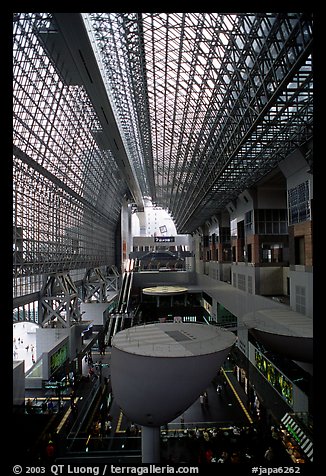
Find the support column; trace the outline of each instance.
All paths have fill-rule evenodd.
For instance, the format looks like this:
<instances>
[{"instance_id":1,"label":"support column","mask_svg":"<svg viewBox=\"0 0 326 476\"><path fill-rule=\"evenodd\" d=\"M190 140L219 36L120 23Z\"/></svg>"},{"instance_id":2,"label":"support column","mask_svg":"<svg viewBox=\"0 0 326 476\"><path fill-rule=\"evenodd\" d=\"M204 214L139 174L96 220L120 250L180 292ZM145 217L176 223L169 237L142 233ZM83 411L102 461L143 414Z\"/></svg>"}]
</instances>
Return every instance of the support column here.
<instances>
[{"instance_id":1,"label":"support column","mask_svg":"<svg viewBox=\"0 0 326 476\"><path fill-rule=\"evenodd\" d=\"M40 294L41 313L39 317L39 321L44 328L47 325L51 325L52 321L56 320L61 328L69 327L73 324L80 321L81 318L80 309L78 302L78 292L74 283L68 273L65 272L52 275L48 275L43 284Z\"/></svg>"},{"instance_id":2,"label":"support column","mask_svg":"<svg viewBox=\"0 0 326 476\"><path fill-rule=\"evenodd\" d=\"M153 427L141 426L142 446L142 463L147 463L160 464L160 427Z\"/></svg>"}]
</instances>

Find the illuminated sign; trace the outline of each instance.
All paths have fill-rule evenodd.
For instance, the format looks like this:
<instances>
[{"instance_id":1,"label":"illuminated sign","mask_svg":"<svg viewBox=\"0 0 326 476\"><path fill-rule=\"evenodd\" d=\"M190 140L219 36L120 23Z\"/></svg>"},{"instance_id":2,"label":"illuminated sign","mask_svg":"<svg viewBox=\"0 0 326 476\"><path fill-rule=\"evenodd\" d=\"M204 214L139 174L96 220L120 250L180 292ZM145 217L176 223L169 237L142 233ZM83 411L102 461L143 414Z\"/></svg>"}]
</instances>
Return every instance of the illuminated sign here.
<instances>
[{"instance_id":1,"label":"illuminated sign","mask_svg":"<svg viewBox=\"0 0 326 476\"><path fill-rule=\"evenodd\" d=\"M203 301L203 306L206 311L211 315L212 311L212 307L204 298Z\"/></svg>"},{"instance_id":2,"label":"illuminated sign","mask_svg":"<svg viewBox=\"0 0 326 476\"><path fill-rule=\"evenodd\" d=\"M68 358L68 342L67 342L62 346L50 356L50 372L51 376L61 365L63 365Z\"/></svg>"},{"instance_id":3,"label":"illuminated sign","mask_svg":"<svg viewBox=\"0 0 326 476\"><path fill-rule=\"evenodd\" d=\"M170 242L168 243L175 242L175 237L154 237L154 242L157 243L165 243Z\"/></svg>"},{"instance_id":4,"label":"illuminated sign","mask_svg":"<svg viewBox=\"0 0 326 476\"><path fill-rule=\"evenodd\" d=\"M258 351L255 348L255 364L257 368L264 376L277 392L285 399L288 404L293 404L293 385L275 366Z\"/></svg>"}]
</instances>

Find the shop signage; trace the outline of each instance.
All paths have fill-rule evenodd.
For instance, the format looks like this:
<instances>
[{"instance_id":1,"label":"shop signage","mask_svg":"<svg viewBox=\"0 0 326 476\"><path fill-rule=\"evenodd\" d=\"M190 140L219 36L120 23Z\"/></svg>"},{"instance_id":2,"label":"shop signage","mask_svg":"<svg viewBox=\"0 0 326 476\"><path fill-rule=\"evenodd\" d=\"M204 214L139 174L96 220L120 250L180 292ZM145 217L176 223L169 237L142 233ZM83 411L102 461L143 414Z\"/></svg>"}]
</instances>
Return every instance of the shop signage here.
<instances>
[{"instance_id":1,"label":"shop signage","mask_svg":"<svg viewBox=\"0 0 326 476\"><path fill-rule=\"evenodd\" d=\"M63 345L56 351L50 356L50 375L51 375L59 368L65 363L68 358L68 342L67 342Z\"/></svg>"},{"instance_id":2,"label":"shop signage","mask_svg":"<svg viewBox=\"0 0 326 476\"><path fill-rule=\"evenodd\" d=\"M162 237L154 237L154 242L157 243L170 243L175 242L175 237L171 237L166 236Z\"/></svg>"},{"instance_id":3,"label":"shop signage","mask_svg":"<svg viewBox=\"0 0 326 476\"><path fill-rule=\"evenodd\" d=\"M291 382L261 353L255 348L255 364L257 368L264 376L267 380L280 395L285 399L288 404L293 405L293 386Z\"/></svg>"}]
</instances>

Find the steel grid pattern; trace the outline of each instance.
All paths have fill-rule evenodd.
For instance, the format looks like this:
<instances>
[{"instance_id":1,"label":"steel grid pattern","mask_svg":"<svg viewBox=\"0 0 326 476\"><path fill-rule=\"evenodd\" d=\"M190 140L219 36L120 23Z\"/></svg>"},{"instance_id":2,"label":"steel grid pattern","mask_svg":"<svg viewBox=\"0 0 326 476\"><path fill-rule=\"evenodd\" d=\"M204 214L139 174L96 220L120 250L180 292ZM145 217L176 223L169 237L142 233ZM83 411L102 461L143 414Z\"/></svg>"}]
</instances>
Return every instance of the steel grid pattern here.
<instances>
[{"instance_id":1,"label":"steel grid pattern","mask_svg":"<svg viewBox=\"0 0 326 476\"><path fill-rule=\"evenodd\" d=\"M310 15L297 13L222 14L214 13L189 13L95 14L91 15L98 42L107 42L108 26L122 37L120 47L126 46L123 55L126 75L130 80L136 100L132 103L136 109L145 150L152 148L152 154L146 153L148 172L154 175L154 186L151 190L151 195L159 205L170 210L179 232L192 232L213 214L223 209L226 203L267 173L285 156L312 136L312 65L311 56L312 34L312 19ZM102 48L103 57L107 59L113 54L109 49Z\"/></svg>"},{"instance_id":2,"label":"steel grid pattern","mask_svg":"<svg viewBox=\"0 0 326 476\"><path fill-rule=\"evenodd\" d=\"M142 37L136 33L141 27L138 22L139 14L131 14L134 21L130 22L118 14L101 13L94 16L90 14L91 22L97 46L106 74L106 81L109 86L116 110L132 160L133 168L142 190L143 196L152 196L154 185L150 132L149 127L148 100L143 88L146 90L146 79L143 61L142 47L139 43ZM124 31L128 31L128 35L125 35Z\"/></svg>"},{"instance_id":3,"label":"steel grid pattern","mask_svg":"<svg viewBox=\"0 0 326 476\"><path fill-rule=\"evenodd\" d=\"M110 151L100 149L95 139L100 127L90 101L82 87L63 84L44 51L35 34L41 22L51 21L48 14L16 14L14 23L13 72L13 132L14 154L13 166L14 190L13 230L14 270L14 297L39 290L43 275L59 271L113 264L115 254L114 239L123 197L127 190L125 185L120 182L118 168Z\"/></svg>"},{"instance_id":4,"label":"steel grid pattern","mask_svg":"<svg viewBox=\"0 0 326 476\"><path fill-rule=\"evenodd\" d=\"M116 111L143 196L150 196L156 204L170 211L179 233L193 232L213 215L224 209L227 203L275 167L280 160L312 137L313 96L312 81L312 15L298 13L88 13L89 18ZM14 146L14 260L15 294L19 295L38 290L44 274L112 264L114 260L114 236L123 198L129 192L121 179L113 154L101 147L101 126L83 86L70 84L60 76L43 48L44 33L51 34L52 14L40 13L14 14L13 76Z\"/></svg>"}]
</instances>

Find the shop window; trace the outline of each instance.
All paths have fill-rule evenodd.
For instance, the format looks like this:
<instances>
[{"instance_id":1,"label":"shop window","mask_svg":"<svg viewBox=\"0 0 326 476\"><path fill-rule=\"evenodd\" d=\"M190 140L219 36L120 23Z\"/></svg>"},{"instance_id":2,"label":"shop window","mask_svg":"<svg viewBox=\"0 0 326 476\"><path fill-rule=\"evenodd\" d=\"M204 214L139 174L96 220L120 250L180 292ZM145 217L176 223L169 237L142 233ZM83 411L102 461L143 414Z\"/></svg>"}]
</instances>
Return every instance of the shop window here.
<instances>
[{"instance_id":1,"label":"shop window","mask_svg":"<svg viewBox=\"0 0 326 476\"><path fill-rule=\"evenodd\" d=\"M264 248L262 251L262 262L265 263L271 263L271 250L268 248Z\"/></svg>"},{"instance_id":2,"label":"shop window","mask_svg":"<svg viewBox=\"0 0 326 476\"><path fill-rule=\"evenodd\" d=\"M272 244L263 244L262 247L262 263L278 263L283 261L283 244L279 243L276 243Z\"/></svg>"},{"instance_id":3,"label":"shop window","mask_svg":"<svg viewBox=\"0 0 326 476\"><path fill-rule=\"evenodd\" d=\"M272 257L272 262L274 263L278 263L283 261L283 250L282 245L278 244L273 244L275 245L271 245Z\"/></svg>"}]
</instances>

